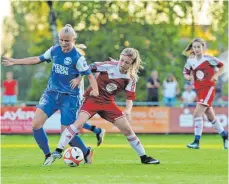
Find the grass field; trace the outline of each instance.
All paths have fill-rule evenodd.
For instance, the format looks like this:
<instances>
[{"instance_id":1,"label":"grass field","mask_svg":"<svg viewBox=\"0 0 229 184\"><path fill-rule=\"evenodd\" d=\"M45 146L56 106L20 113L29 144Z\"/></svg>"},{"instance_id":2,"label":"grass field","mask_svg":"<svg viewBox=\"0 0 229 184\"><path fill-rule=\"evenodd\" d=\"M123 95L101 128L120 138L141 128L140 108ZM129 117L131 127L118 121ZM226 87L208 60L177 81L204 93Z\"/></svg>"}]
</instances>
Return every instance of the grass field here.
<instances>
[{"instance_id":1,"label":"grass field","mask_svg":"<svg viewBox=\"0 0 229 184\"><path fill-rule=\"evenodd\" d=\"M63 160L58 160L49 167L42 167L43 159L43 154L36 145L32 136L21 136L15 135L11 136L1 135L1 174L2 184L88 184L111 184L115 183L130 184L138 184L136 183L149 184L228 184L228 151L222 149L222 139L217 135L203 135L201 143L201 149L197 150L186 149L185 145L191 141L194 136L188 135L139 135L140 140L145 146L146 152L156 158L161 160L161 165L142 165L136 153L132 150L123 136L118 134L106 135L105 140L101 147L95 147L96 140L94 136L90 134L82 135L83 140L89 145L94 147L95 152L94 157L94 163L90 165L83 165L73 168L69 167L63 163ZM49 136L49 142L53 151L59 139L57 135Z\"/></svg>"}]
</instances>

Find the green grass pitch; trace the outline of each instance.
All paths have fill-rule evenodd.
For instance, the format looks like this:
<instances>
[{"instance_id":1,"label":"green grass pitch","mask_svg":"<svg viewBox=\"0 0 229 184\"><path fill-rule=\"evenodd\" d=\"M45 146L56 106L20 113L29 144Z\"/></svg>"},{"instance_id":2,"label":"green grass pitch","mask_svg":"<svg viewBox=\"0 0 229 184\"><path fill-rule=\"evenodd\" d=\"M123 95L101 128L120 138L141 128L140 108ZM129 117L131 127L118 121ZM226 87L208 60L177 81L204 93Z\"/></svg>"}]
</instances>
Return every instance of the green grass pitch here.
<instances>
[{"instance_id":1,"label":"green grass pitch","mask_svg":"<svg viewBox=\"0 0 229 184\"><path fill-rule=\"evenodd\" d=\"M91 134L80 135L88 146L93 146L94 150L94 163L90 165L81 165L78 167L72 168L65 165L62 159L54 162L52 166L42 167L44 157L41 150L37 147L33 138L31 135L22 136L16 135L9 136L5 135L1 136L1 183L4 184L91 184L183 184L228 184L228 151L222 149L223 144L219 135L203 135L201 142L201 149L195 150L186 148L186 144L192 141L193 135L138 135L141 141L145 147L147 154L161 160L161 165L142 165L137 155L131 148L123 135L115 134L106 135L104 143L99 147L95 147L96 141L95 136ZM49 142L53 151L59 140L59 135L49 135Z\"/></svg>"}]
</instances>

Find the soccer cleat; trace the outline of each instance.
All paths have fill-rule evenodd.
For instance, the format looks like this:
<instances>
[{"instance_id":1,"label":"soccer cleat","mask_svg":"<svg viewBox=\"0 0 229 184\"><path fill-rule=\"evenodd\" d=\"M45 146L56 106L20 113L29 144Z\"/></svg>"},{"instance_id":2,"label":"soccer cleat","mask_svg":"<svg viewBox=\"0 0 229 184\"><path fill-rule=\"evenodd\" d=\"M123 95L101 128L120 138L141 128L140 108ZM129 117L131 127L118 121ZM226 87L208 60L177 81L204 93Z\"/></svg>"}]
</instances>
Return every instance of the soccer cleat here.
<instances>
[{"instance_id":1,"label":"soccer cleat","mask_svg":"<svg viewBox=\"0 0 229 184\"><path fill-rule=\"evenodd\" d=\"M105 134L105 130L100 128L101 131L100 132L96 134L97 142L97 146L101 146L99 145L103 142Z\"/></svg>"},{"instance_id":2,"label":"soccer cleat","mask_svg":"<svg viewBox=\"0 0 229 184\"><path fill-rule=\"evenodd\" d=\"M43 166L48 166L52 164L55 160L52 156L51 154L50 156L45 158L45 160L43 164Z\"/></svg>"},{"instance_id":3,"label":"soccer cleat","mask_svg":"<svg viewBox=\"0 0 229 184\"><path fill-rule=\"evenodd\" d=\"M195 142L191 142L193 143L187 144L188 149L189 148L196 149L199 149L199 144Z\"/></svg>"},{"instance_id":4,"label":"soccer cleat","mask_svg":"<svg viewBox=\"0 0 229 184\"><path fill-rule=\"evenodd\" d=\"M85 162L83 163L88 164L92 164L93 160L93 148L89 147L88 148L88 152L85 154L84 159Z\"/></svg>"},{"instance_id":5,"label":"soccer cleat","mask_svg":"<svg viewBox=\"0 0 229 184\"><path fill-rule=\"evenodd\" d=\"M56 159L60 159L62 156L60 152L56 151L55 151L50 155L52 156L47 157L43 165L44 166L48 166L52 164Z\"/></svg>"},{"instance_id":6,"label":"soccer cleat","mask_svg":"<svg viewBox=\"0 0 229 184\"><path fill-rule=\"evenodd\" d=\"M145 154L144 156L140 157L141 159L141 163L144 164L160 164L160 161L154 158L146 156Z\"/></svg>"},{"instance_id":7,"label":"soccer cleat","mask_svg":"<svg viewBox=\"0 0 229 184\"><path fill-rule=\"evenodd\" d=\"M228 149L228 138L223 138L224 148L224 149Z\"/></svg>"},{"instance_id":8,"label":"soccer cleat","mask_svg":"<svg viewBox=\"0 0 229 184\"><path fill-rule=\"evenodd\" d=\"M55 151L51 154L55 161L55 159L60 159L62 157L61 152Z\"/></svg>"}]
</instances>

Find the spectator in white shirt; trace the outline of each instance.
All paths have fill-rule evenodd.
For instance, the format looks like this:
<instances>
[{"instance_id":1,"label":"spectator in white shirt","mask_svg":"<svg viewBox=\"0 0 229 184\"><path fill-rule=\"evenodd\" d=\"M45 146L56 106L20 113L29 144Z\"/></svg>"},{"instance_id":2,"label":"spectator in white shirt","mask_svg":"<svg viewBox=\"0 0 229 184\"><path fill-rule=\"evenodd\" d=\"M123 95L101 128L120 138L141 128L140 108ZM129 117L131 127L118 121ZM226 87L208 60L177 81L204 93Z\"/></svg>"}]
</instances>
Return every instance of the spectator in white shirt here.
<instances>
[{"instance_id":1,"label":"spectator in white shirt","mask_svg":"<svg viewBox=\"0 0 229 184\"><path fill-rule=\"evenodd\" d=\"M192 85L186 84L184 88L185 88L185 91L183 91L182 96L182 100L185 107L195 107L196 98L197 96L196 92L192 89Z\"/></svg>"}]
</instances>

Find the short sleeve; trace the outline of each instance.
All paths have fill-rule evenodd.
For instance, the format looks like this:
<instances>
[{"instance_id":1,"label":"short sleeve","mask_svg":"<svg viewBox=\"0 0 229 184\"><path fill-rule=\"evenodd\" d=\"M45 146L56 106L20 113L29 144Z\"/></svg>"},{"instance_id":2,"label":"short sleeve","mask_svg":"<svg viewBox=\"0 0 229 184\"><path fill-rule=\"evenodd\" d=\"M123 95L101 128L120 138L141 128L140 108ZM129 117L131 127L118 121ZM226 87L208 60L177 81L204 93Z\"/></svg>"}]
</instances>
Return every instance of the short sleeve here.
<instances>
[{"instance_id":1,"label":"short sleeve","mask_svg":"<svg viewBox=\"0 0 229 184\"><path fill-rule=\"evenodd\" d=\"M184 75L187 74L189 75L191 72L191 68L190 61L188 58L184 67L183 72Z\"/></svg>"},{"instance_id":2,"label":"short sleeve","mask_svg":"<svg viewBox=\"0 0 229 184\"><path fill-rule=\"evenodd\" d=\"M211 65L214 66L220 67L224 65L223 62L218 59L219 58L213 57L209 57L209 59L208 60Z\"/></svg>"},{"instance_id":3,"label":"short sleeve","mask_svg":"<svg viewBox=\"0 0 229 184\"><path fill-rule=\"evenodd\" d=\"M51 62L51 51L53 47L50 48L43 54L39 56L40 61L42 62L46 61L47 62Z\"/></svg>"},{"instance_id":4,"label":"short sleeve","mask_svg":"<svg viewBox=\"0 0 229 184\"><path fill-rule=\"evenodd\" d=\"M76 65L76 69L80 72L81 75L87 75L91 74L91 72L84 56L81 56L78 60Z\"/></svg>"},{"instance_id":5,"label":"short sleeve","mask_svg":"<svg viewBox=\"0 0 229 184\"><path fill-rule=\"evenodd\" d=\"M129 100L135 100L136 98L136 92L135 94L136 86L136 79L135 81L134 77L130 77L130 79L125 89L126 93L126 99Z\"/></svg>"}]
</instances>

